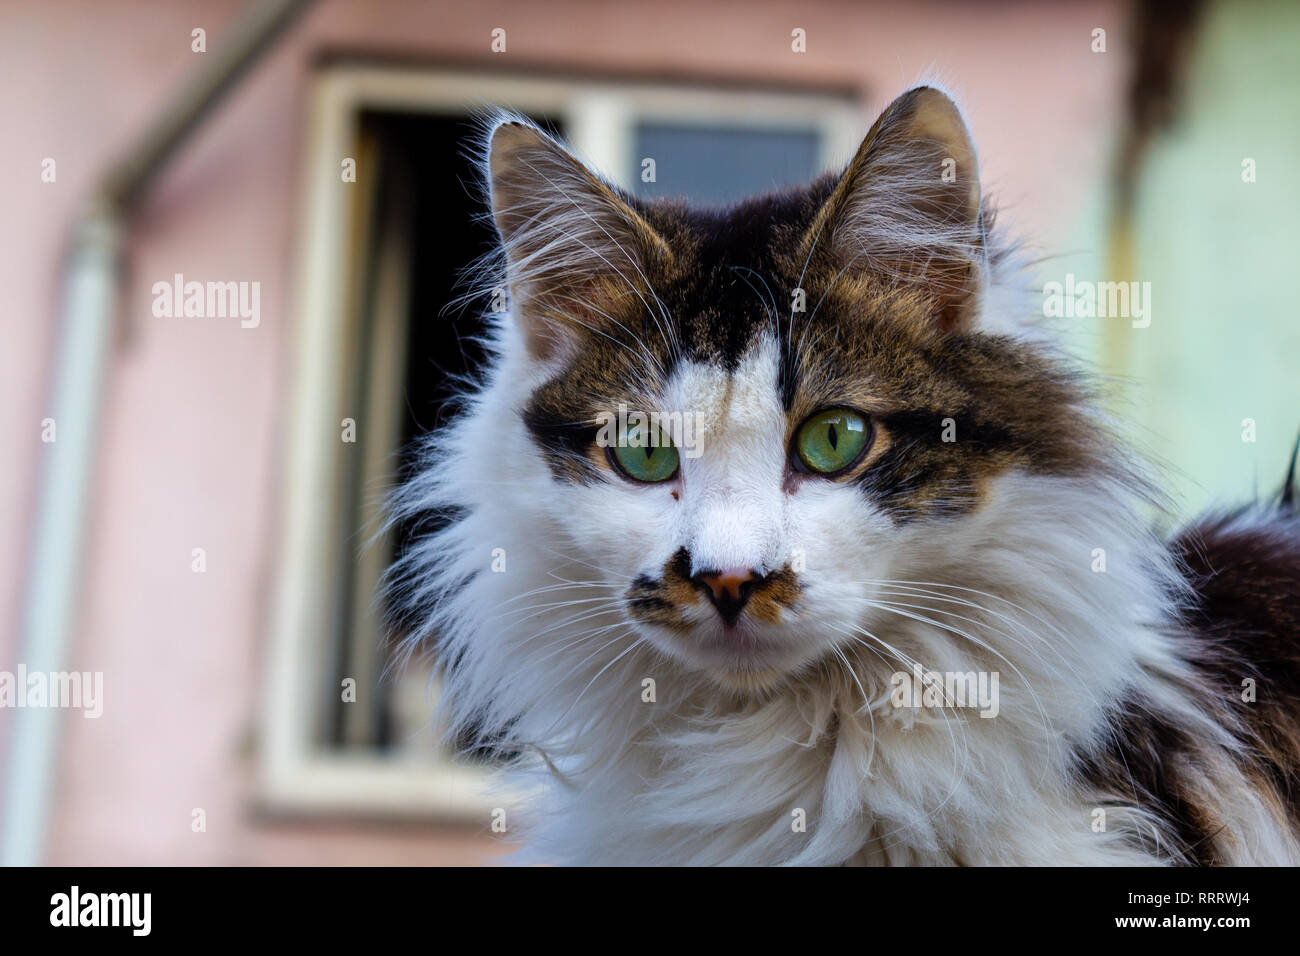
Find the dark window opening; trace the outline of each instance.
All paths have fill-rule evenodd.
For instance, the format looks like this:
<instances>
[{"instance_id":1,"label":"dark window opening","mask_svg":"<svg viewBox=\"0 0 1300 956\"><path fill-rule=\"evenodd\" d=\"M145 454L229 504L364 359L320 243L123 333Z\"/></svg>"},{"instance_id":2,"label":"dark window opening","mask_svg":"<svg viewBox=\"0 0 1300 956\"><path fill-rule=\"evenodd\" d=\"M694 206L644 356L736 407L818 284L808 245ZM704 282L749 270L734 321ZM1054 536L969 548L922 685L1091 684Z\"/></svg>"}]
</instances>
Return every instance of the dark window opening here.
<instances>
[{"instance_id":1,"label":"dark window opening","mask_svg":"<svg viewBox=\"0 0 1300 956\"><path fill-rule=\"evenodd\" d=\"M407 239L409 263L399 442L387 452L394 476L407 473L416 439L445 425L453 415L452 402L466 376L474 376L484 363L482 316L489 306L488 295L466 296L482 280L472 270L497 240L484 203L480 173L475 160L480 127L475 117L405 113L367 113L362 118L363 138L375 144L374 163L379 177L373 202L376 217L368 231L380 235L390 224L383 219L398 210ZM374 648L355 645L374 642L370 634L349 634L341 624L334 667L336 689L356 668L357 657L374 654L372 673L382 675L375 686L358 686L356 702L334 704L325 724L326 743L338 747L362 745L382 750L401 745L411 732L410 713L402 720L395 668L390 666L397 649L386 641ZM354 604L368 599L364 581L357 579L355 555L366 544L362 501L380 492L356 478L357 467L348 466L344 527L362 528L340 549L336 621L351 621ZM431 513L395 530L384 558L384 565L446 518ZM367 240L359 303L368 303L383 252L381 239ZM362 304L360 344L353 361L359 369L368 369L373 332L366 327L369 305ZM502 755L467 738L457 749L464 757L499 759ZM347 708L371 708L358 723L365 728L362 741L348 723L358 724ZM363 371L353 391L357 403L370 386ZM543 117L533 119L559 137L563 128ZM357 423L363 438L368 423Z\"/></svg>"}]
</instances>

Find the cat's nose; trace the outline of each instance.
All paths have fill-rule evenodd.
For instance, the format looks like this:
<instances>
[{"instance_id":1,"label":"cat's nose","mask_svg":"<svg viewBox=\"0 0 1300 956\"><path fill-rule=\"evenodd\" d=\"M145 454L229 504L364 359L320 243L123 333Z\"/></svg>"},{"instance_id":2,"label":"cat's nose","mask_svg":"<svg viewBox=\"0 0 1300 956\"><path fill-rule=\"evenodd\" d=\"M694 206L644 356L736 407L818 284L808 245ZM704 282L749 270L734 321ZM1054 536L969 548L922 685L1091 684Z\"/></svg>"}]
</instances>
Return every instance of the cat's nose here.
<instances>
[{"instance_id":1,"label":"cat's nose","mask_svg":"<svg viewBox=\"0 0 1300 956\"><path fill-rule=\"evenodd\" d=\"M727 625L734 625L760 578L752 569L731 568L715 571L707 571L696 574L690 580L705 593Z\"/></svg>"}]
</instances>

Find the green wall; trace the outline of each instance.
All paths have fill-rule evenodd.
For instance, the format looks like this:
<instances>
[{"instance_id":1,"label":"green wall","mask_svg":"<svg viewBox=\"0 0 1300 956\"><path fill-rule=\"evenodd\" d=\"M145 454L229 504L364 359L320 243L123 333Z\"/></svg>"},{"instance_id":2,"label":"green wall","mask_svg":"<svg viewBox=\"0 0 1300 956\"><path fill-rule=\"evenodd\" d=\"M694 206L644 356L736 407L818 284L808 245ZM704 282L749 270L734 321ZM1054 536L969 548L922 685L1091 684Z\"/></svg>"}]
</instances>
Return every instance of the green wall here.
<instances>
[{"instance_id":1,"label":"green wall","mask_svg":"<svg viewBox=\"0 0 1300 956\"><path fill-rule=\"evenodd\" d=\"M1300 3L1212 3L1205 11L1186 76L1185 97L1177 124L1150 144L1138 181L1131 276L1106 276L1104 209L1110 197L1099 191L1076 246L1091 252L1054 261L1043 269L1044 282L1070 269L1079 277L1125 279L1151 283L1151 325L1137 329L1126 319L1097 319L1073 323L1073 349L1125 384L1115 413L1135 426L1134 438L1163 463L1180 515L1270 495L1280 487L1300 425L1300 99ZM1255 160L1255 183L1243 182L1243 159ZM1255 421L1256 441L1243 441L1244 419Z\"/></svg>"}]
</instances>

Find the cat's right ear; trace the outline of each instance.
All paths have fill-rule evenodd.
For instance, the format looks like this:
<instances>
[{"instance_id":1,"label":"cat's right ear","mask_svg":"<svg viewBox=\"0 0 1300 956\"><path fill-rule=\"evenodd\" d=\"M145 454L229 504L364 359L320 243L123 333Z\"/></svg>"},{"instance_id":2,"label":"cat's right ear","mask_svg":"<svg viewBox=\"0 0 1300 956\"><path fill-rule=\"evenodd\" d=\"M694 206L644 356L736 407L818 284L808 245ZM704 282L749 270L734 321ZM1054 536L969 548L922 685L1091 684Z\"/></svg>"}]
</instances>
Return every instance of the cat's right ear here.
<instances>
[{"instance_id":1,"label":"cat's right ear","mask_svg":"<svg viewBox=\"0 0 1300 956\"><path fill-rule=\"evenodd\" d=\"M576 346L586 334L600 334L601 327L616 326L615 316L627 301L649 294L646 272L672 258L667 244L614 187L603 181L544 132L523 121L501 121L490 133L487 164L492 214L505 251L513 315L521 327L528 351L534 358L547 359Z\"/></svg>"},{"instance_id":2,"label":"cat's right ear","mask_svg":"<svg viewBox=\"0 0 1300 956\"><path fill-rule=\"evenodd\" d=\"M917 291L930 301L933 327L944 332L971 328L987 278L988 264L977 159L970 133L956 104L942 91L925 85L908 91L888 106L871 129L806 236L805 247L829 258L838 272L856 270Z\"/></svg>"}]
</instances>

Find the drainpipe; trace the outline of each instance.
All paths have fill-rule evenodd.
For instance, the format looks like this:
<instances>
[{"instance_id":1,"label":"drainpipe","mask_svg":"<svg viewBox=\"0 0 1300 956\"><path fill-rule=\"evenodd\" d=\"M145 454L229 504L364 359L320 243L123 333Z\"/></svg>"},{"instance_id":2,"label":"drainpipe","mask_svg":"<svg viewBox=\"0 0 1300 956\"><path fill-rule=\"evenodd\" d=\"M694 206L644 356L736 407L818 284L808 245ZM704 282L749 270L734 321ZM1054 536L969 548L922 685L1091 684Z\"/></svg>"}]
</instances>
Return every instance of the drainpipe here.
<instances>
[{"instance_id":1,"label":"drainpipe","mask_svg":"<svg viewBox=\"0 0 1300 956\"><path fill-rule=\"evenodd\" d=\"M103 180L75 224L63 268L61 322L48 416L55 420L56 440L45 445L21 624L19 656L28 673L64 671L77 611L99 416L122 275L124 242L134 209L164 163L246 71L315 0L251 0L214 50L204 55L203 67ZM50 707L14 709L3 785L3 823L0 829L0 865L35 865L43 861L49 810L54 802L61 710Z\"/></svg>"}]
</instances>

